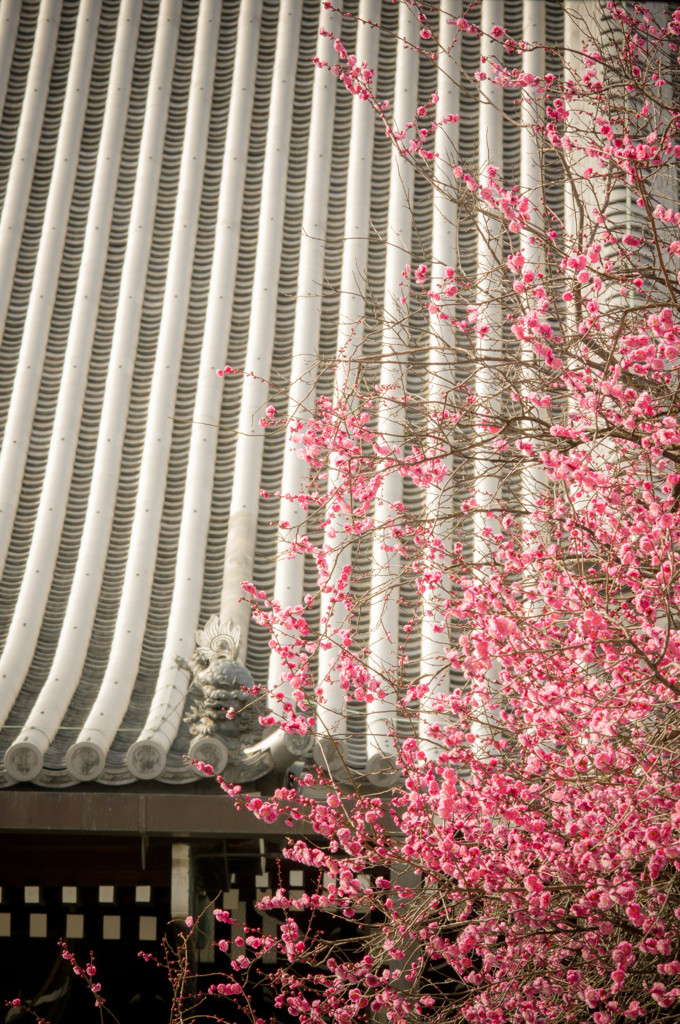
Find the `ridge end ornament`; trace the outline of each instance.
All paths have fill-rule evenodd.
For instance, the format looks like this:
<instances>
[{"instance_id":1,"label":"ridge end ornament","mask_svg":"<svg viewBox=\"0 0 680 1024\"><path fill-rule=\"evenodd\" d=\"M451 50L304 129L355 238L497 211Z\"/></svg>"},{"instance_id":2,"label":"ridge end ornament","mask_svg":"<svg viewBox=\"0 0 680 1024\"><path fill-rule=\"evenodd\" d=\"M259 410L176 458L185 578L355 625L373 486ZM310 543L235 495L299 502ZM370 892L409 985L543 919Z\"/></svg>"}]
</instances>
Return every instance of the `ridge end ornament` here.
<instances>
[{"instance_id":1,"label":"ridge end ornament","mask_svg":"<svg viewBox=\"0 0 680 1024\"><path fill-rule=\"evenodd\" d=\"M252 675L239 659L241 629L230 619L222 621L218 615L212 615L204 627L195 632L195 650L189 662L177 658L177 665L190 673L189 692L193 698L189 710L184 719L194 737L189 750L189 758L210 763L215 771L221 772L228 761L235 765L244 758L244 749L260 740L264 731L258 719L263 712L263 698L254 691L255 684Z\"/></svg>"}]
</instances>

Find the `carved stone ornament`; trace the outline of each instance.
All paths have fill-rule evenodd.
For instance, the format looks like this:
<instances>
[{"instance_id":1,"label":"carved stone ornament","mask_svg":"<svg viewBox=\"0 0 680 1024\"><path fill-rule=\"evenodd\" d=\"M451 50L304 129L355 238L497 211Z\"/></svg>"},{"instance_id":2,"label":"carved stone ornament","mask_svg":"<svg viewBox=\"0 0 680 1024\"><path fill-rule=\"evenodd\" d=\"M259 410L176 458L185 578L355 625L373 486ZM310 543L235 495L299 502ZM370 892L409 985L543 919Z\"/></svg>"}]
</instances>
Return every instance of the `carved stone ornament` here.
<instances>
[{"instance_id":1,"label":"carved stone ornament","mask_svg":"<svg viewBox=\"0 0 680 1024\"><path fill-rule=\"evenodd\" d=\"M238 659L240 643L240 629L230 619L223 623L215 614L209 619L204 628L196 631L196 647L190 663L180 663L191 675L190 689L192 702L185 718L193 735L200 738L217 737L228 747L230 762L240 760L239 754L242 749L258 741L263 735L258 719L263 712L263 700L252 692L254 684L251 674Z\"/></svg>"}]
</instances>

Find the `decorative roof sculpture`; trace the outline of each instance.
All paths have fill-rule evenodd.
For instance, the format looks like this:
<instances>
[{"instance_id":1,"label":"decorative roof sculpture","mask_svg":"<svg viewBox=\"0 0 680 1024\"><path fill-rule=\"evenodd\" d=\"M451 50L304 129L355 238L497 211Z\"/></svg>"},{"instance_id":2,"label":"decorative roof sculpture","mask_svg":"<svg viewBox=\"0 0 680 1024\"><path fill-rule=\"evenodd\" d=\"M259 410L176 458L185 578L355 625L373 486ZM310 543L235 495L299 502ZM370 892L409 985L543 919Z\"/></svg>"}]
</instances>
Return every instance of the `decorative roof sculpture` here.
<instances>
[{"instance_id":1,"label":"decorative roof sculpture","mask_svg":"<svg viewBox=\"0 0 680 1024\"><path fill-rule=\"evenodd\" d=\"M189 712L184 717L194 738L189 749L189 758L210 764L216 772L223 772L228 760L239 762L245 748L258 742L262 737L261 717L265 709L262 695L255 693L253 677L238 659L240 644L240 629L230 620L223 624L216 615L210 618L203 629L196 632L196 648L191 663L181 665L190 671L192 680L189 692Z\"/></svg>"}]
</instances>

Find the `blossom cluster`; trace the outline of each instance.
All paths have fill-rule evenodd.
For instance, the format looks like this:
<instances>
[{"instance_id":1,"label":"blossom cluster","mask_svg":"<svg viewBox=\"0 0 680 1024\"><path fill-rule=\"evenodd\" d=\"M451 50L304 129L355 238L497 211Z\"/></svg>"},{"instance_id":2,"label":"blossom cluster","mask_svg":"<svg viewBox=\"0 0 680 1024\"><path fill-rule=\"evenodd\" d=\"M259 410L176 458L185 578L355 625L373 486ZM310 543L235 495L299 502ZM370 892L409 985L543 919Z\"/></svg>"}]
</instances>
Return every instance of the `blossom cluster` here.
<instances>
[{"instance_id":1,"label":"blossom cluster","mask_svg":"<svg viewBox=\"0 0 680 1024\"><path fill-rule=\"evenodd\" d=\"M277 949L276 1006L306 1024L368 1020L379 1012L392 1024L424 1018L485 1024L606 1024L676 1013L680 1000L680 574L680 353L678 203L667 183L675 175L680 119L669 84L677 78L679 13L659 23L642 6L607 3L616 33L561 55L563 73L538 75L487 60L477 79L521 94L543 152L565 169L577 214L571 223L549 200L548 187L526 194L497 168L454 163L447 189L463 215L498 234L500 254L483 285L436 257L403 269L400 290L403 325L412 326L413 348L400 382L384 386L360 369L347 389L286 424L310 475L302 494L280 496L310 518L290 539L289 557L308 559L317 587L288 608L251 583L244 584L257 621L268 629L283 669L265 724L319 739L325 704L353 701L370 713L388 701L412 732L397 738L384 785L347 768L331 774L320 768L262 798L220 780L229 796L264 822L305 823L313 839L292 839L285 856L319 876L316 892L267 894L260 907L280 920L274 944L249 934L214 993L246 1000L244 979L265 953ZM403 158L433 160L435 134L458 114L436 120L432 95L402 127L388 122L388 106L373 94L373 73L336 39L336 76L354 95L371 103ZM395 662L378 664L360 635L371 593L349 554L368 539L394 571L392 583L380 579L380 599L402 602ZM436 666L410 670L406 645L426 625L443 640ZM424 4L411 2L424 55L437 57L437 33ZM513 57L533 46L495 25L488 39ZM454 24L461 37L486 38L471 10ZM330 914L347 943L331 943L312 925ZM435 341L426 373L418 344L424 321ZM411 498L388 496L397 477ZM405 580L415 598L407 608L399 587ZM454 678L456 685L434 685L436 675ZM427 388L409 386L416 373Z\"/></svg>"}]
</instances>

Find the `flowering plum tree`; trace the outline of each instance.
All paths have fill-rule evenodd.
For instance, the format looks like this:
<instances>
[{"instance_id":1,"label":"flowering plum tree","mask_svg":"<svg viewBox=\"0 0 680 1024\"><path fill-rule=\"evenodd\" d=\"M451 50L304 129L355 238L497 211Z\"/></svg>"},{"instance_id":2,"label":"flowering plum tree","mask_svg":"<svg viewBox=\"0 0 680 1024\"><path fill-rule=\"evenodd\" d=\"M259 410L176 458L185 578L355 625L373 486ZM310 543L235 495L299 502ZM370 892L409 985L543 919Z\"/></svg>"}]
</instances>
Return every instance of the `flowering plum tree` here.
<instances>
[{"instance_id":1,"label":"flowering plum tree","mask_svg":"<svg viewBox=\"0 0 680 1024\"><path fill-rule=\"evenodd\" d=\"M324 534L298 529L288 553L316 560L319 592L288 608L248 586L256 618L267 626L284 669L265 723L319 739L320 767L268 798L247 796L223 779L224 788L263 820L307 821L315 838L291 842L286 856L321 873L318 891L295 897L281 889L261 904L282 917L278 937L239 936L228 976L212 990L249 1007L248 989L264 951L277 947L276 1007L306 1024L363 1020L465 1020L481 1024L676 1019L680 1000L680 445L679 211L675 182L680 116L677 99L680 12L654 16L639 5L610 3L594 35L583 4L574 44L547 52L557 73L546 73L544 48L470 16L441 17L431 4L409 2L421 45L435 62L450 61L464 36L478 38L487 57L474 84L484 105L509 89L540 173L532 180L509 182L495 165L444 164L438 142L458 118L433 97L400 126L374 90L373 73L335 40L336 74L350 91L374 106L396 148L434 182L460 223L475 223L480 236L475 277L437 258L403 274L399 318L389 322L409 342L389 365L344 367L335 394L288 423L309 470L309 483L296 500ZM391 637L396 658L380 660L357 638L360 619L377 586L385 609L405 580L418 596L401 638ZM379 756L365 776L347 765L342 735L329 729L328 693L366 705L366 723ZM349 552L367 541L391 569L363 599ZM404 636L419 632L432 641L418 673L408 669ZM313 924L322 913L355 925L331 943ZM394 736L395 715L411 725L411 736ZM429 324L429 348L423 355L422 332L423 314ZM391 486L405 480L412 502Z\"/></svg>"}]
</instances>

